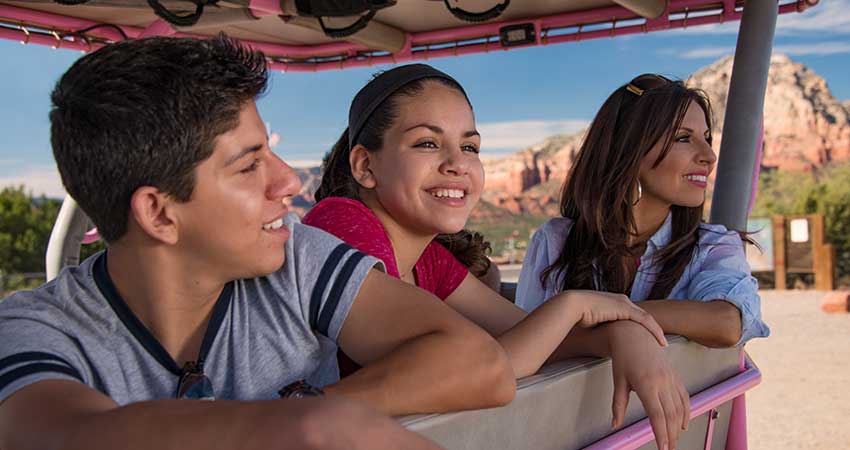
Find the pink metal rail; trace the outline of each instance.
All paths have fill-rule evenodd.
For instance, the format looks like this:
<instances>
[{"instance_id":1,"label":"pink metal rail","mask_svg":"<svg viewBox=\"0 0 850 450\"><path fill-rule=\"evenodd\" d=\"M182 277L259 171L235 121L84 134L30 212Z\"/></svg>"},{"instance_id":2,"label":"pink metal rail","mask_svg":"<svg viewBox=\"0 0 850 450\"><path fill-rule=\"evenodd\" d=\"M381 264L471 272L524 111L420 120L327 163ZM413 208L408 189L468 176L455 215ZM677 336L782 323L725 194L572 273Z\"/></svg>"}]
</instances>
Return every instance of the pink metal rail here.
<instances>
[{"instance_id":1,"label":"pink metal rail","mask_svg":"<svg viewBox=\"0 0 850 450\"><path fill-rule=\"evenodd\" d=\"M757 385L761 382L761 373L747 356L742 372L731 378L699 393L691 398L691 418L707 413L712 414L717 407L733 399L733 410L730 418L729 433L727 440L726 450L746 450L746 439L744 423L746 419L743 403L744 393ZM630 450L635 449L655 439L648 419L644 419L585 448L584 450ZM706 444L710 447L714 423L713 417L709 417L709 423L706 432Z\"/></svg>"},{"instance_id":2,"label":"pink metal rail","mask_svg":"<svg viewBox=\"0 0 850 450\"><path fill-rule=\"evenodd\" d=\"M313 72L398 63L480 53L628 35L740 20L742 13L737 9L733 0L671 0L665 13L658 19L644 20L625 8L617 6L553 15L534 19L496 22L406 34L406 43L403 49L394 53L373 51L360 44L341 41L309 46L288 45L256 41L244 41L248 44L266 53L273 69L285 71ZM108 27L97 28L85 33L91 42L69 34L101 23L7 5L0 5L0 38L61 48L88 51L123 38L116 29ZM504 47L498 42L499 31L503 26L533 23L536 41L520 47ZM164 22L157 21L144 28L119 26L129 38L156 35L192 36L176 32ZM257 17L281 14L278 1L269 0L252 0L250 4L251 13ZM779 3L779 14L800 12L818 3L818 0L794 0Z\"/></svg>"}]
</instances>

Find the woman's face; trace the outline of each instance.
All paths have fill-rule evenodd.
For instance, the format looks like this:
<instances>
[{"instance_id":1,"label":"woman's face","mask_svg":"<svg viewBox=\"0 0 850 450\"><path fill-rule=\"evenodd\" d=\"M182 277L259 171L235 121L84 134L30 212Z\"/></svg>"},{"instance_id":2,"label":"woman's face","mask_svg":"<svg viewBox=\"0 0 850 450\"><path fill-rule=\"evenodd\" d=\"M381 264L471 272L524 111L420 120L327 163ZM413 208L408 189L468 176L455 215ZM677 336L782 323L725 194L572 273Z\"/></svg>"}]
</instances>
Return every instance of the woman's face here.
<instances>
[{"instance_id":1,"label":"woman's face","mask_svg":"<svg viewBox=\"0 0 850 450\"><path fill-rule=\"evenodd\" d=\"M484 181L483 167L479 158L480 136L476 129L473 112L463 94L438 82L426 81L423 91L412 97L402 96L397 99L398 116L393 125L384 135L383 149L369 153L369 166L375 187L364 194L374 196L393 221L407 230L419 234L453 233L461 230L480 197Z\"/></svg>"},{"instance_id":2,"label":"woman's face","mask_svg":"<svg viewBox=\"0 0 850 450\"><path fill-rule=\"evenodd\" d=\"M710 131L702 108L692 100L678 129L673 130L672 146L663 160L655 168L653 166L661 153L666 136L662 137L642 160L639 178L642 188L641 202L653 201L670 206L675 205L687 207L696 207L704 202L708 176L712 171L717 158L711 146Z\"/></svg>"}]
</instances>

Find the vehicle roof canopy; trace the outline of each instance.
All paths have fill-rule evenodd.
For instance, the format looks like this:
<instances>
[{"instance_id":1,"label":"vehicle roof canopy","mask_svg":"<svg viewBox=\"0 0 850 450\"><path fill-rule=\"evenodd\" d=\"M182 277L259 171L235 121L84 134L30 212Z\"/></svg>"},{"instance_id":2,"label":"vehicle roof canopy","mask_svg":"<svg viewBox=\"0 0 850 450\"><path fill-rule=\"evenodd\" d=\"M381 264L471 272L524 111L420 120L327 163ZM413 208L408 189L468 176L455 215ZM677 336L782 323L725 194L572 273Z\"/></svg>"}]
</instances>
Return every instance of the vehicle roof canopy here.
<instances>
[{"instance_id":1,"label":"vehicle roof canopy","mask_svg":"<svg viewBox=\"0 0 850 450\"><path fill-rule=\"evenodd\" d=\"M316 18L306 14L301 7L307 0L154 0L162 9L157 13L147 0L31 0L27 1L0 1L0 38L86 51L120 39L159 35L190 36L211 36L223 31L265 52L272 62L272 68L285 71L321 71L436 58L635 34L740 20L744 2L740 0L585 0L558 1L550 0L374 0L370 3L385 3L389 5L376 11L361 30L351 33L327 31L322 27L341 29L353 24L362 16ZM779 13L798 12L816 4L818 0L779 0Z\"/></svg>"}]
</instances>

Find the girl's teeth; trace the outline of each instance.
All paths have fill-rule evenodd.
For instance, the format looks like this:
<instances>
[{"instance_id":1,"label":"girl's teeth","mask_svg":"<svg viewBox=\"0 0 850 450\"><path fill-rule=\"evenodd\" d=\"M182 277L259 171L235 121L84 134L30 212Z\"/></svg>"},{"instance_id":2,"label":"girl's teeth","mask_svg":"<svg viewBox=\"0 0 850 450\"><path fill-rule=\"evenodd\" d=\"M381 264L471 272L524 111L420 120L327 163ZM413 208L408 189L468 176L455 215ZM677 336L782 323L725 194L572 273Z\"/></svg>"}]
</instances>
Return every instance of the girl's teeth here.
<instances>
[{"instance_id":1,"label":"girl's teeth","mask_svg":"<svg viewBox=\"0 0 850 450\"><path fill-rule=\"evenodd\" d=\"M431 192L432 195L438 198L442 198L446 197L453 198L463 198L465 193L461 190L455 190L439 189Z\"/></svg>"},{"instance_id":2,"label":"girl's teeth","mask_svg":"<svg viewBox=\"0 0 850 450\"><path fill-rule=\"evenodd\" d=\"M283 218L280 218L268 224L264 224L263 227L264 230L276 230L282 227L283 223Z\"/></svg>"},{"instance_id":3,"label":"girl's teeth","mask_svg":"<svg viewBox=\"0 0 850 450\"><path fill-rule=\"evenodd\" d=\"M687 178L686 179L694 181L702 182L706 182L707 180L707 176L701 175L689 175L685 177Z\"/></svg>"}]
</instances>

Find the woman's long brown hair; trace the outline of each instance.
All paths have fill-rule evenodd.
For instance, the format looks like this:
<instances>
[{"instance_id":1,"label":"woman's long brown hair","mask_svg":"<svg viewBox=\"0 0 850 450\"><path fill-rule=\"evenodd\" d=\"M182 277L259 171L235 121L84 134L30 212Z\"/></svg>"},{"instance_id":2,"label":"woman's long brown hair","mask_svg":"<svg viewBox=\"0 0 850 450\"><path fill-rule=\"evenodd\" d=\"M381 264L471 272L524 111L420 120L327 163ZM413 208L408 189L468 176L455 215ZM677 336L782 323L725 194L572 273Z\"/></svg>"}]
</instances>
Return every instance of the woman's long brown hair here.
<instances>
[{"instance_id":1,"label":"woman's long brown hair","mask_svg":"<svg viewBox=\"0 0 850 450\"><path fill-rule=\"evenodd\" d=\"M702 90L687 87L682 81L672 81L656 75L640 76L613 92L602 106L591 124L574 164L562 189L560 208L561 215L573 221L560 257L541 273L540 280L545 287L548 282L560 283L562 290L589 289L628 294L631 282L628 273L629 263L640 256L638 248L630 243L635 236L634 202L638 197L638 177L642 161L656 143L663 142L662 151L653 166L658 166L670 150L675 132L679 127L690 104L694 101L703 111L710 131L712 127L712 114L709 99ZM696 249L704 206L688 207L673 205L672 210L672 240L657 253L649 267L660 268L649 298L658 299L667 297L689 263Z\"/></svg>"}]
</instances>

